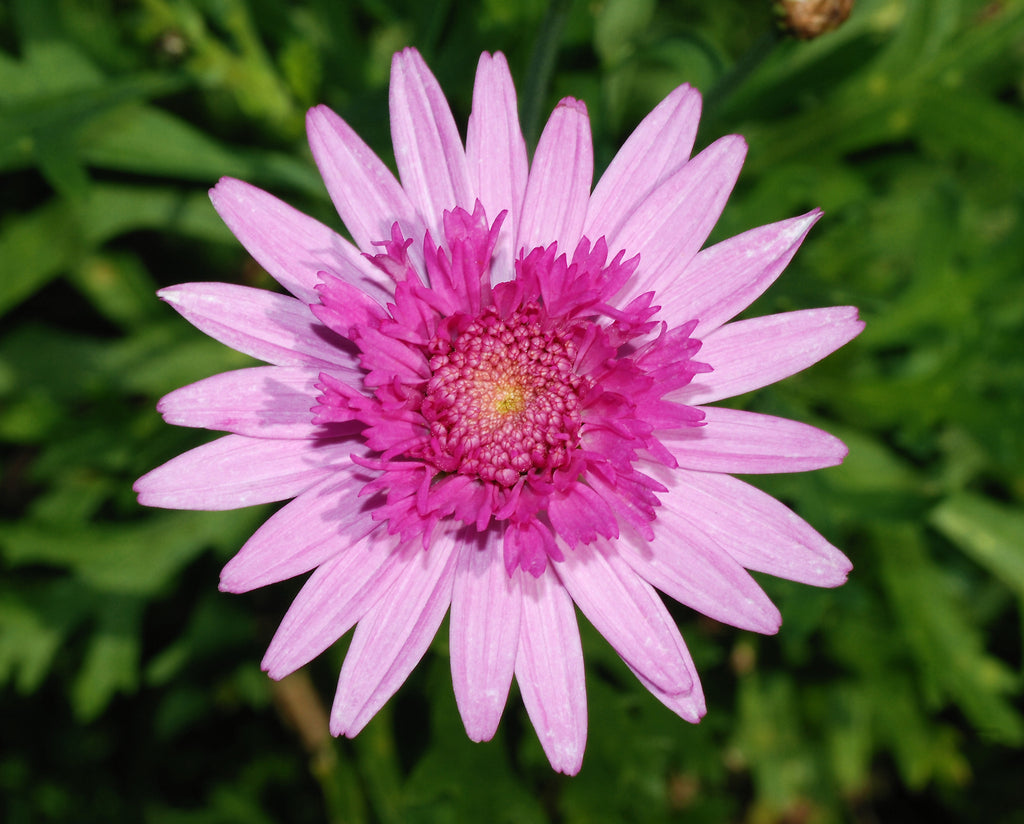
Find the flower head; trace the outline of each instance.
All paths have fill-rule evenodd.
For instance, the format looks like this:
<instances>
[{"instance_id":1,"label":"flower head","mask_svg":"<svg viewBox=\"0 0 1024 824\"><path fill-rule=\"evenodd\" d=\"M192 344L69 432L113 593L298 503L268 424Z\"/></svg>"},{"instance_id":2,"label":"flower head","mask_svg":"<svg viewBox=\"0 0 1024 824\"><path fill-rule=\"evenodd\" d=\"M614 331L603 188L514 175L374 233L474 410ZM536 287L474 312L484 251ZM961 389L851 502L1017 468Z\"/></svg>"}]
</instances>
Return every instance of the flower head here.
<instances>
[{"instance_id":1,"label":"flower head","mask_svg":"<svg viewBox=\"0 0 1024 824\"><path fill-rule=\"evenodd\" d=\"M160 295L200 330L271 365L217 375L169 394L158 407L169 423L231 433L169 461L135 483L141 503L164 508L223 509L294 498L259 529L222 571L221 589L238 593L312 571L266 652L263 666L274 679L300 668L356 625L331 712L331 732L354 736L397 689L422 657L450 607L451 665L456 701L470 738L486 741L496 730L513 677L553 768L573 774L581 767L587 726L582 653L574 603L650 691L677 714L694 723L706 712L697 674L682 637L655 589L715 619L758 632L776 632L782 618L746 568L825 587L841 584L851 566L844 556L782 504L727 473L802 471L837 464L847 451L835 437L795 421L705 405L776 381L814 363L858 334L862 325L852 307L800 311L729 323L780 275L820 212L754 229L701 251L738 175L746 147L740 137L725 137L690 159L701 102L687 85L676 89L639 125L593 190L590 125L582 102L563 99L547 122L531 165L518 124L514 86L502 54L481 56L465 147L438 84L417 52L409 49L393 57L390 118L400 183L345 122L323 106L309 111L308 130L313 154L353 242L240 180L223 179L212 191L213 204L241 242L291 296L236 285L191 283L166 289Z\"/></svg>"}]
</instances>

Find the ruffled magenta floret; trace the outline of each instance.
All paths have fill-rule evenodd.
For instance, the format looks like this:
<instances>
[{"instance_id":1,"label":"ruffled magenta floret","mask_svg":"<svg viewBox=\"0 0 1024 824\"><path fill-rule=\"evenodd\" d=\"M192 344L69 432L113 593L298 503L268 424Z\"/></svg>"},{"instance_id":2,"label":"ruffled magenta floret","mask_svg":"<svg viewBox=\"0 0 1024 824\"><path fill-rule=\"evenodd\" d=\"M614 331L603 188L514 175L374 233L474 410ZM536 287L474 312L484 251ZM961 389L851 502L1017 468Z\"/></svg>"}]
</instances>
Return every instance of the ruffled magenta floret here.
<instances>
[{"instance_id":1,"label":"ruffled magenta floret","mask_svg":"<svg viewBox=\"0 0 1024 824\"><path fill-rule=\"evenodd\" d=\"M672 329L657 321L651 293L636 297L623 309L610 304L635 271L640 259L618 252L610 261L606 238L581 239L570 258L554 244L524 251L515 263L515 278L492 285L491 263L504 213L489 223L479 200L472 213L458 208L443 214L444 243L437 246L427 232L422 251L427 283L410 261L411 246L396 223L371 261L396 284L393 301L383 308L339 277L323 272L312 309L317 318L355 345L364 375L356 385L349 374L320 373L315 423L356 422L372 454L355 460L379 473L362 493L383 495L372 516L404 539L421 535L425 546L437 522L450 517L484 531L492 521L505 521L504 563L510 575L517 567L539 577L549 560L562 560L555 533L571 547L617 536L620 519L647 535L664 487L634 467L642 456L675 467L675 459L656 437L659 430L703 425L703 411L663 397L711 368L693 359L702 344L692 336L696 319Z\"/></svg>"},{"instance_id":2,"label":"ruffled magenta floret","mask_svg":"<svg viewBox=\"0 0 1024 824\"><path fill-rule=\"evenodd\" d=\"M550 473L568 464L579 441L580 397L587 387L573 369L575 350L572 337L551 323L539 304L530 304L502 319L494 307L489 307L463 329L460 323L442 324L439 334L431 343L431 374L421 411L430 428L430 451L422 456L442 471L471 475L509 488L526 472Z\"/></svg>"}]
</instances>

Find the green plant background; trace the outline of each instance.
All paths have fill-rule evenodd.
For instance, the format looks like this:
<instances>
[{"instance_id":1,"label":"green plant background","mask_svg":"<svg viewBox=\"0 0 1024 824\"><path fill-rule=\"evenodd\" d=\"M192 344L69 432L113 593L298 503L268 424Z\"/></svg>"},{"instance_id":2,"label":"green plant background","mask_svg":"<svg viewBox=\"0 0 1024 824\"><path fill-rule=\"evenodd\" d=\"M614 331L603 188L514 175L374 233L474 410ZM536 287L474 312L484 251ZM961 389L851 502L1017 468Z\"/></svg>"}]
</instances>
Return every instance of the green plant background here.
<instances>
[{"instance_id":1,"label":"green plant background","mask_svg":"<svg viewBox=\"0 0 1024 824\"><path fill-rule=\"evenodd\" d=\"M0 775L0 818L7 823L138 821L168 824L351 822L783 822L1024 822L1022 660L1024 569L1024 1L860 0L846 26L811 43L779 37L769 3L750 0L517 0L16 0L0 4ZM305 107L329 103L391 163L386 113L389 54L408 44L424 52L464 125L479 51L503 49L518 83L529 140L562 94L587 101L601 169L643 114L684 80L706 92L700 145L733 130L748 137L749 160L715 238L821 206L827 214L755 313L855 303L869 325L861 337L819 366L741 401L746 407L817 423L843 437L852 450L844 466L814 474L756 478L847 551L856 566L847 586L823 591L764 578L785 617L780 635L762 639L674 609L703 676L710 713L698 727L683 723L643 691L593 629L583 626L591 720L585 767L573 780L550 772L514 689L496 740L478 746L466 740L453 702L444 630L404 688L355 741L324 740L319 705L330 700L345 642L280 686L259 672L260 657L298 582L239 597L217 592L217 570L269 511L194 513L143 511L129 488L134 478L205 437L162 424L153 405L168 390L247 361L193 329L153 296L158 286L196 279L272 286L215 215L205 192L221 174L245 178L338 227L302 136Z\"/></svg>"}]
</instances>

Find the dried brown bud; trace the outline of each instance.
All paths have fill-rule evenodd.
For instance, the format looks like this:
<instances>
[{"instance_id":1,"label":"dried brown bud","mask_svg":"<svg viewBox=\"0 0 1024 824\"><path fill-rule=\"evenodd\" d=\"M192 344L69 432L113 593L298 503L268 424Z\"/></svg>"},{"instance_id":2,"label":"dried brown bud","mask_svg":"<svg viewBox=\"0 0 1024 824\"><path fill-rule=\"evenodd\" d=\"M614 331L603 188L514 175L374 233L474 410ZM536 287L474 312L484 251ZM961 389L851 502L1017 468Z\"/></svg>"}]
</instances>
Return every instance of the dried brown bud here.
<instances>
[{"instance_id":1,"label":"dried brown bud","mask_svg":"<svg viewBox=\"0 0 1024 824\"><path fill-rule=\"evenodd\" d=\"M802 39L812 39L838 28L850 15L855 0L778 0L775 5L782 20L782 27L796 37Z\"/></svg>"}]
</instances>

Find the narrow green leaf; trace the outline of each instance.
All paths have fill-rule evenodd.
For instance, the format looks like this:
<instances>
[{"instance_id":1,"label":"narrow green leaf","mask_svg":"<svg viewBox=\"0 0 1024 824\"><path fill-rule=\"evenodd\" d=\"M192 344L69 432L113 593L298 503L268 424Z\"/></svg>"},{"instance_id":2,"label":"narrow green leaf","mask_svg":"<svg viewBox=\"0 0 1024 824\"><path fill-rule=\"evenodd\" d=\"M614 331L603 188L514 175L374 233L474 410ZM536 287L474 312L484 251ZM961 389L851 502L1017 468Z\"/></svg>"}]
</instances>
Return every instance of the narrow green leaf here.
<instances>
[{"instance_id":1,"label":"narrow green leaf","mask_svg":"<svg viewBox=\"0 0 1024 824\"><path fill-rule=\"evenodd\" d=\"M48 129L36 135L34 140L35 158L43 174L52 187L65 197L76 200L80 200L86 197L89 189L90 180L85 168L76 155L74 148L67 132Z\"/></svg>"},{"instance_id":2,"label":"narrow green leaf","mask_svg":"<svg viewBox=\"0 0 1024 824\"><path fill-rule=\"evenodd\" d=\"M166 94L182 87L182 80L174 76L159 74L148 74L108 79L94 88L66 91L34 97L5 106L0 121L0 168L9 164L9 157L18 155L18 147L29 141L33 146L39 135L53 134L65 139L86 124L106 113L127 103Z\"/></svg>"},{"instance_id":3,"label":"narrow green leaf","mask_svg":"<svg viewBox=\"0 0 1024 824\"><path fill-rule=\"evenodd\" d=\"M923 706L912 679L908 673L886 667L882 675L863 685L873 710L878 737L881 742L886 742L898 767L903 782L912 790L921 791L932 781L940 781L956 785L966 784L970 777L970 766L959 748L958 733L949 726L937 723L927 707Z\"/></svg>"},{"instance_id":4,"label":"narrow green leaf","mask_svg":"<svg viewBox=\"0 0 1024 824\"><path fill-rule=\"evenodd\" d=\"M102 82L103 75L93 62L74 45L64 40L55 38L33 42L22 50L21 59L0 52L0 108L24 104L70 90L92 88Z\"/></svg>"},{"instance_id":5,"label":"narrow green leaf","mask_svg":"<svg viewBox=\"0 0 1024 824\"><path fill-rule=\"evenodd\" d=\"M990 572L1024 600L1024 511L1008 507L970 493L958 493L948 498L931 512L930 522L975 561Z\"/></svg>"},{"instance_id":6,"label":"narrow green leaf","mask_svg":"<svg viewBox=\"0 0 1024 824\"><path fill-rule=\"evenodd\" d=\"M925 694L936 707L942 706L945 699L953 699L977 728L994 739L1013 746L1024 742L1024 719L1007 698L1017 687L1017 678L1005 663L986 652L980 627L970 622L947 575L927 554L920 534L909 525L880 532L877 538L882 544L877 555L880 561L883 581L899 620L897 625L907 641L920 669Z\"/></svg>"},{"instance_id":7,"label":"narrow green leaf","mask_svg":"<svg viewBox=\"0 0 1024 824\"><path fill-rule=\"evenodd\" d=\"M27 522L3 524L0 552L12 565L43 564L70 569L81 581L98 590L125 595L152 597L164 591L183 568L201 552L212 546L229 547L240 546L262 512L258 509L196 514L186 513L161 513L134 524L94 524L88 530Z\"/></svg>"},{"instance_id":8,"label":"narrow green leaf","mask_svg":"<svg viewBox=\"0 0 1024 824\"><path fill-rule=\"evenodd\" d=\"M57 202L40 208L26 215L10 218L0 227L0 261L4 262L0 275L0 316L44 286L66 267L80 248L81 240L77 235L70 211L64 204Z\"/></svg>"},{"instance_id":9,"label":"narrow green leaf","mask_svg":"<svg viewBox=\"0 0 1024 824\"><path fill-rule=\"evenodd\" d=\"M287 155L269 151L254 151L222 144L190 124L163 110L150 106L123 107L102 120L94 121L81 137L81 154L91 165L120 171L201 181L211 184L225 174L275 186L285 186L320 197L326 196L323 184L311 161L302 161Z\"/></svg>"},{"instance_id":10,"label":"narrow green leaf","mask_svg":"<svg viewBox=\"0 0 1024 824\"><path fill-rule=\"evenodd\" d=\"M8 218L0 227L0 260L4 261L0 275L0 316L45 286L53 279L88 260L90 250L126 232L149 228L204 240L232 242L232 236L215 212L205 191L182 191L174 188L131 185L98 184L90 187L87 196L73 205L58 199L25 215ZM103 274L98 270L78 271L88 293L100 282L87 283L88 279ZM141 282L137 273L129 276L137 301ZM143 310L137 303L134 309L116 310L137 314ZM129 299L127 295L120 298L108 294L108 301Z\"/></svg>"},{"instance_id":11,"label":"narrow green leaf","mask_svg":"<svg viewBox=\"0 0 1024 824\"><path fill-rule=\"evenodd\" d=\"M73 582L65 579L40 583L20 582L15 589L0 589L0 685L12 681L20 693L27 694L36 691L49 672L66 639L82 621L92 606L91 594Z\"/></svg>"},{"instance_id":12,"label":"narrow green leaf","mask_svg":"<svg viewBox=\"0 0 1024 824\"><path fill-rule=\"evenodd\" d=\"M142 601L134 598L117 597L104 599L97 620L97 625L88 645L84 661L71 686L70 698L75 715L84 723L96 718L106 707L116 693L132 693L138 685L141 648Z\"/></svg>"},{"instance_id":13,"label":"narrow green leaf","mask_svg":"<svg viewBox=\"0 0 1024 824\"><path fill-rule=\"evenodd\" d=\"M765 676L755 672L746 676L740 684L739 697L739 720L736 743L752 773L760 801L777 814L786 811L799 801L811 795L811 789L820 782L821 762L810 747L805 745L805 736L794 681L779 675Z\"/></svg>"},{"instance_id":14,"label":"narrow green leaf","mask_svg":"<svg viewBox=\"0 0 1024 824\"><path fill-rule=\"evenodd\" d=\"M148 322L161 319L164 315L161 304L155 297L157 286L143 264L136 256L127 254L102 254L84 258L70 269L69 278L72 284L87 297L95 309L110 321L126 329L136 328Z\"/></svg>"},{"instance_id":15,"label":"narrow green leaf","mask_svg":"<svg viewBox=\"0 0 1024 824\"><path fill-rule=\"evenodd\" d=\"M925 143L937 147L943 155L953 154L984 159L1015 179L1024 178L1024 118L1017 109L979 95L973 89L929 89L919 96L915 105L916 128Z\"/></svg>"}]
</instances>

